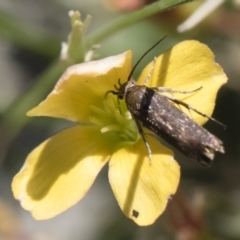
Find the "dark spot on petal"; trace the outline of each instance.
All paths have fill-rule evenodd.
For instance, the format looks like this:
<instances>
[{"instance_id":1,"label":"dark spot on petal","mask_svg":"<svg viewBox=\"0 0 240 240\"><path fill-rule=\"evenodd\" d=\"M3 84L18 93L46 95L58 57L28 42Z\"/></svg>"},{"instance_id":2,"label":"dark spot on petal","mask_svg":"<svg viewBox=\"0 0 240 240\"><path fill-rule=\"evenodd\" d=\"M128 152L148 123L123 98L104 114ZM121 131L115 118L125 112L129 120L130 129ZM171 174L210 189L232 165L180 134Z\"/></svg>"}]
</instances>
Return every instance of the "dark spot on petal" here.
<instances>
[{"instance_id":1,"label":"dark spot on petal","mask_svg":"<svg viewBox=\"0 0 240 240\"><path fill-rule=\"evenodd\" d=\"M133 209L132 211L132 215L133 217L138 218L139 214L139 212Z\"/></svg>"}]
</instances>

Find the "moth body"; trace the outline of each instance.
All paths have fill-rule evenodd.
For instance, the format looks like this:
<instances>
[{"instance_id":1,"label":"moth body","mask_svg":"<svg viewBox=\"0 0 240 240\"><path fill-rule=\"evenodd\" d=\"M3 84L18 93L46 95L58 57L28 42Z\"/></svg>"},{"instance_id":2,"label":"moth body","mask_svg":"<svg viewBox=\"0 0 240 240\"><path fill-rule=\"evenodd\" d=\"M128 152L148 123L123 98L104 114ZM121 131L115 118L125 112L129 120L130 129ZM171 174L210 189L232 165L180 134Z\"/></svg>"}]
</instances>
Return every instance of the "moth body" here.
<instances>
[{"instance_id":1,"label":"moth body","mask_svg":"<svg viewBox=\"0 0 240 240\"><path fill-rule=\"evenodd\" d=\"M128 81L124 87L124 92L122 96L125 100L129 111L136 122L142 126L150 130L187 156L198 161L202 165L209 166L212 160L214 159L215 151L224 153L223 142L195 122L179 109L170 102L166 96L156 92L152 89L144 86L135 85L133 81Z\"/></svg>"}]
</instances>

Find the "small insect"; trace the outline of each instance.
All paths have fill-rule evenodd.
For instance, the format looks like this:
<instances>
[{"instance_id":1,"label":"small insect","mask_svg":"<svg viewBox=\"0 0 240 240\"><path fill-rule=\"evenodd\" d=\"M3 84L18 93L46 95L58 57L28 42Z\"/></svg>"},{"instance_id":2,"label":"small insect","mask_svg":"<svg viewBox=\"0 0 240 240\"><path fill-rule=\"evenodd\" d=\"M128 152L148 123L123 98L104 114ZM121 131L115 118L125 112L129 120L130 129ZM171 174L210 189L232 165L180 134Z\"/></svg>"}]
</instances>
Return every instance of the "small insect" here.
<instances>
[{"instance_id":1,"label":"small insect","mask_svg":"<svg viewBox=\"0 0 240 240\"><path fill-rule=\"evenodd\" d=\"M183 153L187 156L197 161L204 166L209 166L214 158L215 152L219 152L224 153L223 142L215 136L199 125L173 104L174 103L193 111L225 127L223 124L192 107L186 103L173 97L164 94L164 92L173 93L181 93L185 94L192 93L201 89L201 85L199 88L192 91L182 91L161 87L156 87L150 88L145 85L151 76L156 58L153 62L152 70L142 86L138 85L131 79L133 73L137 66L144 57L148 53L166 37L166 35L155 44L146 52L142 56L135 65L129 75L127 82L121 84L120 79L118 81L119 87L115 86L116 91L109 91L106 93L111 93L118 96L120 100L124 99L128 109L136 123L139 132L147 148L149 158L151 163L151 149L145 137L145 133L143 131L143 127L147 128Z\"/></svg>"}]
</instances>

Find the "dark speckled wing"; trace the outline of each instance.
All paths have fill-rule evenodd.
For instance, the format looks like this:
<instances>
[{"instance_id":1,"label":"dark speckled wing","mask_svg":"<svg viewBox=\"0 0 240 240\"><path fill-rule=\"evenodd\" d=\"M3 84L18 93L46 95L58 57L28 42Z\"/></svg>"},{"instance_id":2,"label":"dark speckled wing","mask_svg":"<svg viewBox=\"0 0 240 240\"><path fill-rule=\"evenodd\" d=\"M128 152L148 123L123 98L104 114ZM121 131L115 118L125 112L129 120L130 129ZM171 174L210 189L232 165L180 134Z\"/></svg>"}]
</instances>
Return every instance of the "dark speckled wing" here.
<instances>
[{"instance_id":1,"label":"dark speckled wing","mask_svg":"<svg viewBox=\"0 0 240 240\"><path fill-rule=\"evenodd\" d=\"M197 124L184 113L168 101L167 97L162 95L147 87L134 85L134 86L128 88L125 97L127 106L134 119L141 122L143 126L155 133L187 156L198 161L201 165L209 166L214 157L215 151L224 152L223 144L222 141Z\"/></svg>"}]
</instances>

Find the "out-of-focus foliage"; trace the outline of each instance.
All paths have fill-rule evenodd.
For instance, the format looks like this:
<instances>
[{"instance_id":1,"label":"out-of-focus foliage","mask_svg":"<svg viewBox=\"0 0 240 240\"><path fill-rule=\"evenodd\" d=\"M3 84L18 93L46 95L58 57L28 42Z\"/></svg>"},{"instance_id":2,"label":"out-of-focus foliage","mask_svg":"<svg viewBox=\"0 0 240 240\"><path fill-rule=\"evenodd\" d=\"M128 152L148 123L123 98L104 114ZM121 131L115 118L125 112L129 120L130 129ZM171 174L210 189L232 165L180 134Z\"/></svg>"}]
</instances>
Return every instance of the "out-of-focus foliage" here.
<instances>
[{"instance_id":1,"label":"out-of-focus foliage","mask_svg":"<svg viewBox=\"0 0 240 240\"><path fill-rule=\"evenodd\" d=\"M21 208L19 202L14 200L11 191L11 182L14 175L19 171L28 153L41 142L61 129L70 126L66 121L43 118L32 119L15 138L9 138L12 129L0 126L0 144L6 147L0 151L1 157L6 152L4 159L0 159L0 239L13 240L39 239L60 240L82 239L87 240L96 239L100 240L111 239L172 239L177 236L181 239L240 239L240 191L239 187L240 165L239 157L240 153L240 70L239 66L240 58L240 13L239 1L227 1L192 30L181 34L176 32L176 27L190 15L203 1L197 1L173 9L162 14L155 15L151 18L128 27L110 36L100 43L101 47L98 52L100 58L120 53L131 48L134 53L134 62L157 40L162 36L168 34L168 39L148 55L139 66L134 74L136 78L144 65L168 47L183 39L196 39L208 45L216 56L216 60L223 68L229 79L228 83L219 92L213 117L227 125L226 131L210 121L204 126L224 141L226 155L217 155L211 168L204 168L176 152L176 158L181 166L182 177L178 195L171 200L167 211L153 225L143 228L137 226L122 214L109 188L107 171L102 171L93 187L84 199L69 210L53 219L45 221L35 221L30 214ZM93 33L120 16L124 14L123 10L130 12L139 6L139 1L127 1L132 3L131 7L118 6L117 1L57 0L45 1L17 0L2 0L0 14L0 120L4 118L10 107L16 106L20 100L19 96L36 83L37 79L58 59L60 54L61 42L66 41L70 28L68 13L71 9L81 11L83 18L90 14L93 18L87 34ZM12 118L9 124L13 129L22 119ZM115 12L109 7L109 2L114 2ZM6 139L11 139L8 145L3 144ZM21 113L21 108L15 108ZM48 86L47 92L52 89ZM24 111L21 116L25 118Z\"/></svg>"}]
</instances>

